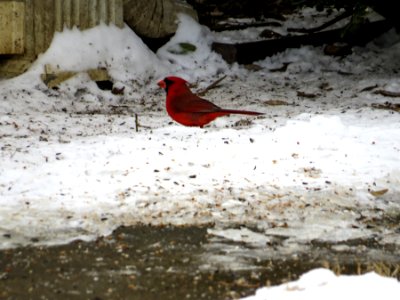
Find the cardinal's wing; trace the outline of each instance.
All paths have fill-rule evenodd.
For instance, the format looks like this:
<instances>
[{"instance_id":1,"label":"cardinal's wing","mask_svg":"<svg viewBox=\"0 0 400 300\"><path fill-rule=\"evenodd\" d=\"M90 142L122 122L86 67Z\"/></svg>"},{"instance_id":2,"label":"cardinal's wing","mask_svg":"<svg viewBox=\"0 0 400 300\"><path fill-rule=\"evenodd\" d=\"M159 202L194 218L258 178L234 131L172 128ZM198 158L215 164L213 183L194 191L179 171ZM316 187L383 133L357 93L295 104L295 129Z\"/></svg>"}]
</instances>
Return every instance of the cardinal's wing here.
<instances>
[{"instance_id":1,"label":"cardinal's wing","mask_svg":"<svg viewBox=\"0 0 400 300\"><path fill-rule=\"evenodd\" d=\"M176 101L176 110L181 112L192 113L207 113L216 112L222 109L220 107L205 99L199 97L195 95L189 95L191 96L186 95L186 97L182 97L179 101Z\"/></svg>"}]
</instances>

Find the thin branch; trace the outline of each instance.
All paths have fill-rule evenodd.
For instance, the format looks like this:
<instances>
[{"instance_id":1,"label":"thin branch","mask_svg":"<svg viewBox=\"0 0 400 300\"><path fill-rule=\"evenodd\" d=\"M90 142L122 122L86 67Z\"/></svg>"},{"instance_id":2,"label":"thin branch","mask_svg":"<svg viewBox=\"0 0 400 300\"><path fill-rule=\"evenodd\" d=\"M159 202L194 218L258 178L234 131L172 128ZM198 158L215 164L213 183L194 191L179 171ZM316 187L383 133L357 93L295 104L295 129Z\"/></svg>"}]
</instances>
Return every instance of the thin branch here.
<instances>
[{"instance_id":1,"label":"thin branch","mask_svg":"<svg viewBox=\"0 0 400 300\"><path fill-rule=\"evenodd\" d=\"M249 23L235 24L225 24L217 26L214 28L212 29L217 32L218 32L230 30L238 30L256 27L268 27L266 26L274 27L278 27L283 25L279 22L275 21L270 21L268 22Z\"/></svg>"},{"instance_id":2,"label":"thin branch","mask_svg":"<svg viewBox=\"0 0 400 300\"><path fill-rule=\"evenodd\" d=\"M197 95L202 96L203 96L210 90L214 88L223 80L228 76L226 75L223 76L217 80L212 83L204 89L198 92Z\"/></svg>"},{"instance_id":3,"label":"thin branch","mask_svg":"<svg viewBox=\"0 0 400 300\"><path fill-rule=\"evenodd\" d=\"M381 109L392 110L400 113L400 104L394 103L386 102L382 104L380 103L372 103L371 107L372 106L374 108Z\"/></svg>"},{"instance_id":4,"label":"thin branch","mask_svg":"<svg viewBox=\"0 0 400 300\"><path fill-rule=\"evenodd\" d=\"M400 97L400 92L395 92L384 90L378 90L374 92L376 93L374 94L378 94L388 97Z\"/></svg>"},{"instance_id":5,"label":"thin branch","mask_svg":"<svg viewBox=\"0 0 400 300\"><path fill-rule=\"evenodd\" d=\"M135 113L135 129L137 133L139 131L139 127L138 114Z\"/></svg>"}]
</instances>

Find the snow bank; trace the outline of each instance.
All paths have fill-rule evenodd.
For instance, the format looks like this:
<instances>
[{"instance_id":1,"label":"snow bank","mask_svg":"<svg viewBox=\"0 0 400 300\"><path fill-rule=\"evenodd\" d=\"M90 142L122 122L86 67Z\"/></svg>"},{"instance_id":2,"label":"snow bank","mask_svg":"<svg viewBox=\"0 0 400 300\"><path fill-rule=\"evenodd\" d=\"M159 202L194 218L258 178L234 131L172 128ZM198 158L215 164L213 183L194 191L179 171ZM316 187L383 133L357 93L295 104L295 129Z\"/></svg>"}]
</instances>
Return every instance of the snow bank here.
<instances>
[{"instance_id":1,"label":"snow bank","mask_svg":"<svg viewBox=\"0 0 400 300\"><path fill-rule=\"evenodd\" d=\"M400 294L400 284L396 279L384 277L372 272L358 276L347 276L345 275L337 276L331 271L324 269L315 269L302 275L299 280L283 284L279 286L269 287L259 289L254 296L243 298L241 300L276 300L281 299L290 300L305 299L309 300L318 299L350 299L354 298L359 299L378 299L384 296L395 297Z\"/></svg>"}]
</instances>

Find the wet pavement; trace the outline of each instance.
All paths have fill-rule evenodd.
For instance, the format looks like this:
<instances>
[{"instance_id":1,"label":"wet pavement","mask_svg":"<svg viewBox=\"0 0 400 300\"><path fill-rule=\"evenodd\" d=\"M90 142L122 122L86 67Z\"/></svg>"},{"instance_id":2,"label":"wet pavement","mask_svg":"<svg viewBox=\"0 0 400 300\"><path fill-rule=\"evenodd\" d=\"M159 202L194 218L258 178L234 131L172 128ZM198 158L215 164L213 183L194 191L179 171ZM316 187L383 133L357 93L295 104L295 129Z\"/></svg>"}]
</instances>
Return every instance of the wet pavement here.
<instances>
[{"instance_id":1,"label":"wet pavement","mask_svg":"<svg viewBox=\"0 0 400 300\"><path fill-rule=\"evenodd\" d=\"M383 246L375 239L347 241L343 244L331 244L314 241L295 247L290 251L283 251L284 237L273 237L264 244L254 244L229 240L215 235L207 227L165 227L137 226L119 228L110 236L91 242L77 241L66 245L49 247L25 247L0 251L0 299L140 299L144 300L159 299L236 299L253 293L258 287L285 282L296 278L303 273L315 267L328 267L341 274L351 274L362 273L372 270L400 279L400 264L399 249L392 245Z\"/></svg>"}]
</instances>

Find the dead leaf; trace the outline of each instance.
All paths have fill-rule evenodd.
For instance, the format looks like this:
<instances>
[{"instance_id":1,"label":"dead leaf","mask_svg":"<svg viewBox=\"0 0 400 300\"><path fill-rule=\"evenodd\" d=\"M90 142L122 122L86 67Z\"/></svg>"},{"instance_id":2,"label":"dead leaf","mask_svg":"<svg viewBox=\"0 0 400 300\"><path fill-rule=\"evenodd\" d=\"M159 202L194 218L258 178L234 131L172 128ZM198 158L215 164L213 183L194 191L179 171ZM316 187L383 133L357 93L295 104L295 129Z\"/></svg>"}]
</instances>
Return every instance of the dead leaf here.
<instances>
[{"instance_id":1,"label":"dead leaf","mask_svg":"<svg viewBox=\"0 0 400 300\"><path fill-rule=\"evenodd\" d=\"M329 45L325 46L324 50L324 54L332 56L344 56L348 55L352 53L352 50L350 45L344 44L346 45Z\"/></svg>"},{"instance_id":2,"label":"dead leaf","mask_svg":"<svg viewBox=\"0 0 400 300\"><path fill-rule=\"evenodd\" d=\"M369 193L375 197L378 197L383 195L387 193L388 191L388 189L383 189L381 190L370 190Z\"/></svg>"},{"instance_id":3,"label":"dead leaf","mask_svg":"<svg viewBox=\"0 0 400 300\"><path fill-rule=\"evenodd\" d=\"M283 100L280 100L277 99L273 100L268 100L264 101L264 104L271 106L272 106L289 105L289 103Z\"/></svg>"}]
</instances>

